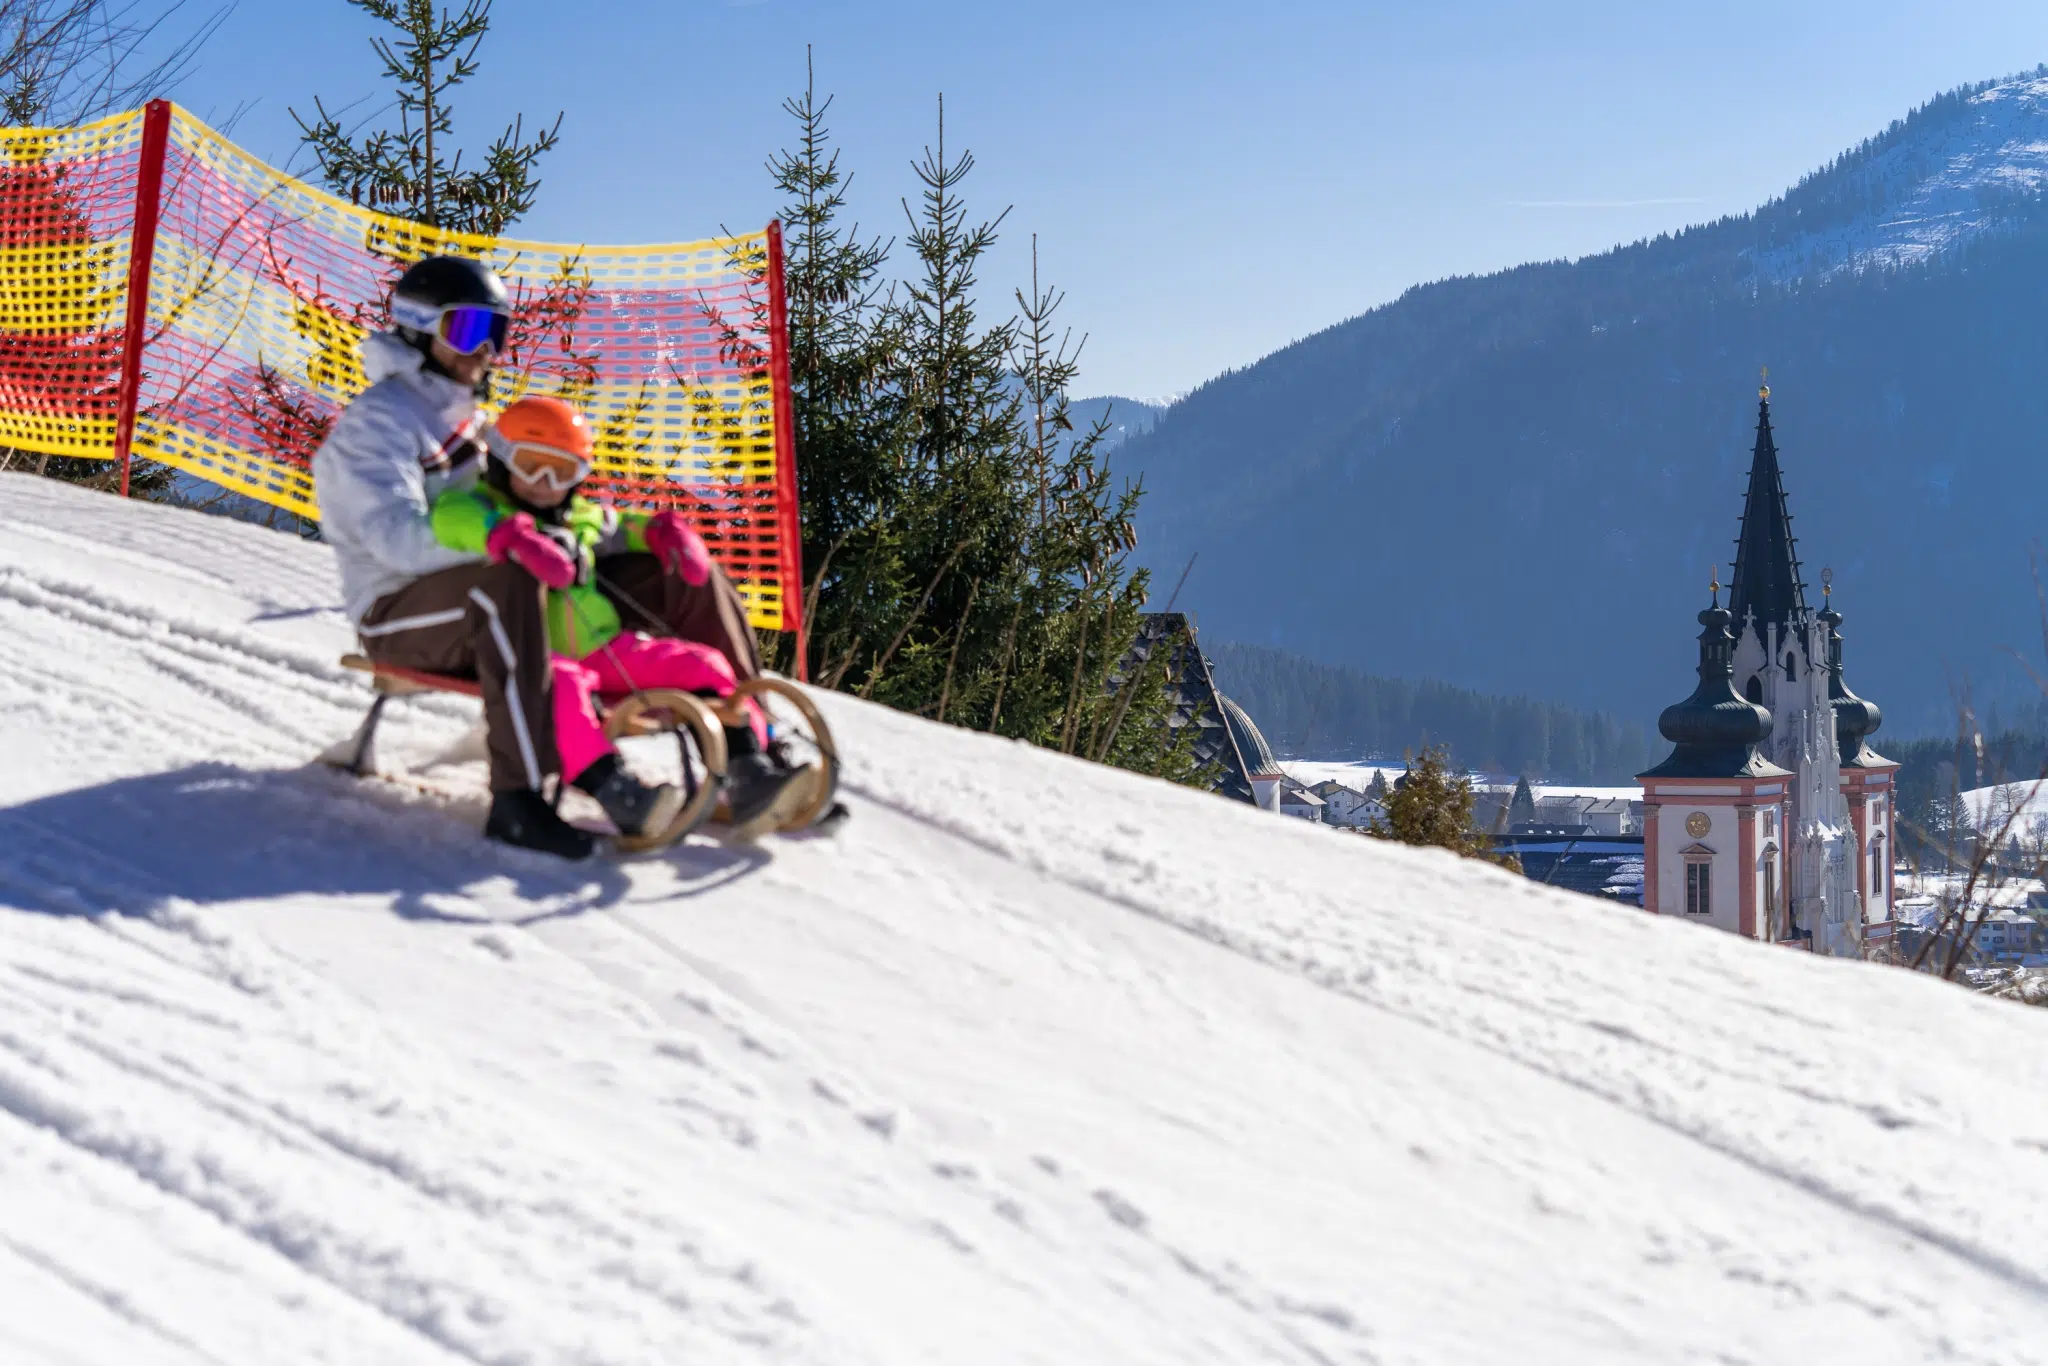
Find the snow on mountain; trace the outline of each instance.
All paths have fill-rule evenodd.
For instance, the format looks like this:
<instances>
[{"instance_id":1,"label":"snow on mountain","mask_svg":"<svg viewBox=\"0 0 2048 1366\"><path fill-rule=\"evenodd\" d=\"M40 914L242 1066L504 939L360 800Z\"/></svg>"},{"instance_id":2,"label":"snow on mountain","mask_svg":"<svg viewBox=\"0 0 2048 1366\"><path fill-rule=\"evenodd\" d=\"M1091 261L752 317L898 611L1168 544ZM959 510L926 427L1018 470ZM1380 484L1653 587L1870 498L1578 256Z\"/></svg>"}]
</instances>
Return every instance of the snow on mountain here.
<instances>
[{"instance_id":1,"label":"snow on mountain","mask_svg":"<svg viewBox=\"0 0 2048 1366\"><path fill-rule=\"evenodd\" d=\"M2006 226L2014 197L2038 195L2048 180L2048 73L2037 72L1960 96L1958 108L1920 115L1898 126L1853 165L1821 174L1846 177L1864 208L1845 219L1817 229L1806 225L1789 243L1755 249L1752 259L1761 279L1822 278L1846 270L1897 268L1925 263L1981 233Z\"/></svg>"},{"instance_id":2,"label":"snow on mountain","mask_svg":"<svg viewBox=\"0 0 2048 1366\"><path fill-rule=\"evenodd\" d=\"M326 550L256 528L0 474L0 1359L10 1363L1166 1363L2048 1362L2048 1015L1880 967L1820 960L1557 892L1440 853L1386 846L834 696L823 700L852 757L843 837L746 851L701 841L659 858L573 867L488 848L474 833L482 808L311 766L359 715L366 689L334 664L347 639ZM427 753L465 727L464 703L406 703L392 749Z\"/></svg>"}]
</instances>

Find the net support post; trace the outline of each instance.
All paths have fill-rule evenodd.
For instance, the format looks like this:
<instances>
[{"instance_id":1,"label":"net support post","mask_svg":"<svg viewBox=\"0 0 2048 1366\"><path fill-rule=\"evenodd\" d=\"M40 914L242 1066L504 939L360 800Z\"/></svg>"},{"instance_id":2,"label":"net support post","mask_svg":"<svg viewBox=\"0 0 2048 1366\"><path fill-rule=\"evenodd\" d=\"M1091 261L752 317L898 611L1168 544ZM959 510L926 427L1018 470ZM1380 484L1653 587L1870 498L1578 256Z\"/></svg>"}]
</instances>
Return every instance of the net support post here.
<instances>
[{"instance_id":1,"label":"net support post","mask_svg":"<svg viewBox=\"0 0 2048 1366\"><path fill-rule=\"evenodd\" d=\"M129 497L133 439L138 407L142 362L149 309L149 291L172 106L168 100L157 99L145 105L126 287L125 315L117 393L117 418L113 457L119 462L121 497Z\"/></svg>"},{"instance_id":2,"label":"net support post","mask_svg":"<svg viewBox=\"0 0 2048 1366\"><path fill-rule=\"evenodd\" d=\"M779 563L785 628L794 633L794 675L799 681L808 682L808 624L803 618L804 598L800 517L796 462L788 303L786 289L783 226L778 218L767 225L769 329L773 415L775 430Z\"/></svg>"}]
</instances>

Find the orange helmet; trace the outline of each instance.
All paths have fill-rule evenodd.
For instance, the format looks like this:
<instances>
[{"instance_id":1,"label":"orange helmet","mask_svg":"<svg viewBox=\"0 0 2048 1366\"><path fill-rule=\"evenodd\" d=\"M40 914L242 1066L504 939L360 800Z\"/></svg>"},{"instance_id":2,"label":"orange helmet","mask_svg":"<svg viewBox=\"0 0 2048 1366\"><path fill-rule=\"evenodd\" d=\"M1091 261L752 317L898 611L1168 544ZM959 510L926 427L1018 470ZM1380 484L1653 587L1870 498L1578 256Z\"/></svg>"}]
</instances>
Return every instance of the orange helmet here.
<instances>
[{"instance_id":1,"label":"orange helmet","mask_svg":"<svg viewBox=\"0 0 2048 1366\"><path fill-rule=\"evenodd\" d=\"M522 478L537 480L564 491L574 488L587 476L591 468L592 444L588 426L580 412L568 403L553 397L530 396L517 399L500 414L487 437L491 454Z\"/></svg>"}]
</instances>

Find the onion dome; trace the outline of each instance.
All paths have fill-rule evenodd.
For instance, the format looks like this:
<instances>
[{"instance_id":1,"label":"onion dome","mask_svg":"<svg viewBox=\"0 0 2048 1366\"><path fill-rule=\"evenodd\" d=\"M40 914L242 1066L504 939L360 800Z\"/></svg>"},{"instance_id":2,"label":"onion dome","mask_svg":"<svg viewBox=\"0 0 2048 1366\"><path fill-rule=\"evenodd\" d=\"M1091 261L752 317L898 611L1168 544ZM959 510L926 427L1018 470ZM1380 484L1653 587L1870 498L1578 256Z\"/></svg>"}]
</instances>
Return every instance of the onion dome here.
<instances>
[{"instance_id":1,"label":"onion dome","mask_svg":"<svg viewBox=\"0 0 2048 1366\"><path fill-rule=\"evenodd\" d=\"M1278 777L1282 772L1269 746L1259 729L1238 703L1219 692L1216 699L1232 738L1238 749L1247 776L1253 778Z\"/></svg>"},{"instance_id":2,"label":"onion dome","mask_svg":"<svg viewBox=\"0 0 2048 1366\"><path fill-rule=\"evenodd\" d=\"M1838 628L1843 618L1830 604L1818 617L1828 629L1828 695L1833 712L1842 766L1846 768L1886 765L1890 762L1867 747L1866 737L1881 727L1881 711L1876 704L1861 698L1848 689L1843 679L1842 638Z\"/></svg>"},{"instance_id":3,"label":"onion dome","mask_svg":"<svg viewBox=\"0 0 2048 1366\"><path fill-rule=\"evenodd\" d=\"M1675 746L1671 756L1641 777L1770 777L1786 772L1756 753L1756 744L1768 735L1773 722L1769 710L1736 694L1732 681L1733 638L1728 628L1734 616L1718 605L1718 592L1712 605L1697 616L1701 625L1699 683L1690 697L1665 709L1658 721L1660 733Z\"/></svg>"}]
</instances>

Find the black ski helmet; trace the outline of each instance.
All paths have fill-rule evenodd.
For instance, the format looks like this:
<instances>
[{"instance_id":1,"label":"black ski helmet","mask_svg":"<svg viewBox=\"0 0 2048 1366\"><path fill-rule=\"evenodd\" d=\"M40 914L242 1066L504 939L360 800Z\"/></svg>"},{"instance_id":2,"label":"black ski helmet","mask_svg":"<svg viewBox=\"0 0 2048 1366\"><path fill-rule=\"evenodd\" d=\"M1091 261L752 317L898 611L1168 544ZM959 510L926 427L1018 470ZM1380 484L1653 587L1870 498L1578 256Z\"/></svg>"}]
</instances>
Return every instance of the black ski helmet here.
<instances>
[{"instance_id":1,"label":"black ski helmet","mask_svg":"<svg viewBox=\"0 0 2048 1366\"><path fill-rule=\"evenodd\" d=\"M439 255L424 258L407 268L392 288L391 313L396 334L423 351L428 347L442 311L463 305L486 308L510 315L510 296L498 275L482 263L466 257Z\"/></svg>"}]
</instances>

